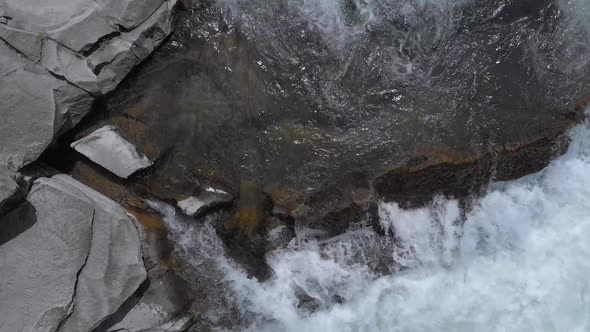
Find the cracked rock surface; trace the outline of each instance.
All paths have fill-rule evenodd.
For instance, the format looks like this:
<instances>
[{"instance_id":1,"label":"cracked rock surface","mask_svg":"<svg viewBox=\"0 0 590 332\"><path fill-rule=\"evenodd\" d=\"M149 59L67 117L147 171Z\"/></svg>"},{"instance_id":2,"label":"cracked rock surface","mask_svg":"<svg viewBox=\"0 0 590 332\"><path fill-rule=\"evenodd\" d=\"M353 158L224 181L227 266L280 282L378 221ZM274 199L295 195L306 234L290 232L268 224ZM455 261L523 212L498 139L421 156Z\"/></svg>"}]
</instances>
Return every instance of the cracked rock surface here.
<instances>
[{"instance_id":1,"label":"cracked rock surface","mask_svg":"<svg viewBox=\"0 0 590 332\"><path fill-rule=\"evenodd\" d=\"M0 115L4 119L0 125L0 140L5 144L0 150L0 167L16 170L36 160L57 135L73 127L88 113L95 97L113 91L130 71L153 52L173 30L176 16L177 0L120 1L102 0L83 0L43 2L35 0L0 0L0 108Z\"/></svg>"},{"instance_id":2,"label":"cracked rock surface","mask_svg":"<svg viewBox=\"0 0 590 332\"><path fill-rule=\"evenodd\" d=\"M26 202L21 208L29 208L28 214L16 209L0 219L0 230L11 227L10 223L24 221L10 216L19 213L35 220L31 227L13 239L0 246L0 283L0 312L3 318L0 322L0 331L89 331L97 327L117 311L125 301L135 293L147 276L141 256L141 245L136 228L119 205L104 196L64 175L57 175L50 179L44 178L36 180Z\"/></svg>"},{"instance_id":3,"label":"cracked rock surface","mask_svg":"<svg viewBox=\"0 0 590 332\"><path fill-rule=\"evenodd\" d=\"M6 205L9 205L10 201L18 198L19 191L23 191L22 184L22 176L18 173L14 172L4 169L0 168L0 216L4 210L7 209Z\"/></svg>"}]
</instances>

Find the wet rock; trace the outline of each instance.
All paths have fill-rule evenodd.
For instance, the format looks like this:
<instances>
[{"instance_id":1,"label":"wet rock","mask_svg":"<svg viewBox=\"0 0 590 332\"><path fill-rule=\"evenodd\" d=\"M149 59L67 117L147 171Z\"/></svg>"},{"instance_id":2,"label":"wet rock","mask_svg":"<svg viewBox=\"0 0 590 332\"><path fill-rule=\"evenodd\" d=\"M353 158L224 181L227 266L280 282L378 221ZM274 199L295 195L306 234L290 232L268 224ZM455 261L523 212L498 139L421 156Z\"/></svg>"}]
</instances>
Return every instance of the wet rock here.
<instances>
[{"instance_id":1,"label":"wet rock","mask_svg":"<svg viewBox=\"0 0 590 332\"><path fill-rule=\"evenodd\" d=\"M276 217L269 217L266 221L267 226L266 227L267 232L266 236L267 250L269 252L279 249L283 249L287 247L291 241L295 238L296 234L294 228L294 224L293 220L289 220L289 222L286 222Z\"/></svg>"},{"instance_id":2,"label":"wet rock","mask_svg":"<svg viewBox=\"0 0 590 332\"><path fill-rule=\"evenodd\" d=\"M144 282L146 275L141 256L141 247L136 229L124 212L116 203L67 176L58 175L50 179L44 178L36 180L25 204L0 219L0 228L4 227L7 218L9 224L18 221L24 224L32 224L20 234L16 234L0 247L3 268L0 272L2 282L0 302L0 312L4 318L0 324L0 329L10 331L90 331L116 312L119 308Z\"/></svg>"},{"instance_id":3,"label":"wet rock","mask_svg":"<svg viewBox=\"0 0 590 332\"><path fill-rule=\"evenodd\" d=\"M90 161L84 160L78 160L75 164L71 172L71 176L80 182L103 194L124 206L136 208L143 210L147 209L148 207L144 200L134 192L132 188L125 186L121 179L107 170L94 164Z\"/></svg>"},{"instance_id":4,"label":"wet rock","mask_svg":"<svg viewBox=\"0 0 590 332\"><path fill-rule=\"evenodd\" d=\"M82 139L71 144L72 147L90 159L121 178L127 178L131 175L140 170L151 166L153 162L140 152L130 143L118 133L115 127L111 126L106 126L99 129Z\"/></svg>"},{"instance_id":5,"label":"wet rock","mask_svg":"<svg viewBox=\"0 0 590 332\"><path fill-rule=\"evenodd\" d=\"M194 295L188 283L178 275L176 262L172 255L174 244L170 242L169 235L163 221L160 217L149 212L129 208L128 212L134 218L142 240L142 253L148 272L149 285L133 307L119 317L118 322L108 329L111 331L157 331L161 330L168 331L183 331L192 321L192 316L189 311Z\"/></svg>"},{"instance_id":6,"label":"wet rock","mask_svg":"<svg viewBox=\"0 0 590 332\"><path fill-rule=\"evenodd\" d=\"M291 216L307 227L324 231L324 237L331 237L341 234L354 227L372 226L378 224L376 197L366 174L356 172L342 176L320 189L313 192L295 194L274 189L270 189L270 193L276 208L282 208L288 211Z\"/></svg>"},{"instance_id":7,"label":"wet rock","mask_svg":"<svg viewBox=\"0 0 590 332\"><path fill-rule=\"evenodd\" d=\"M565 152L568 141L567 136L562 135L551 138L544 138L532 143L512 147L504 146L493 147L492 151L478 154L462 155L440 151L424 157L409 161L406 165L390 172L376 179L373 184L379 196L386 200L395 201L406 207L417 207L427 204L437 195L456 198L462 198L472 194L479 194L492 180L505 181L516 179L531 173L541 171L555 157Z\"/></svg>"},{"instance_id":8,"label":"wet rock","mask_svg":"<svg viewBox=\"0 0 590 332\"><path fill-rule=\"evenodd\" d=\"M259 185L251 181L245 180L240 183L240 197L238 211L227 221L218 227L217 232L226 245L229 254L236 262L242 266L248 275L255 277L262 281L268 279L272 273L266 261L265 256L267 249L267 225L266 221L272 206Z\"/></svg>"},{"instance_id":9,"label":"wet rock","mask_svg":"<svg viewBox=\"0 0 590 332\"><path fill-rule=\"evenodd\" d=\"M144 330L182 331L187 328L186 324L190 324L192 316L186 313L190 306L191 297L185 282L177 277L172 270L165 269L154 269L147 274L150 281L149 287L138 302L125 316L120 322L110 328L109 331L146 331Z\"/></svg>"},{"instance_id":10,"label":"wet rock","mask_svg":"<svg viewBox=\"0 0 590 332\"><path fill-rule=\"evenodd\" d=\"M146 192L172 203L195 195L206 180L214 179L237 198L241 180L253 180L284 214L328 237L368 224L375 224L378 200L394 200L411 207L427 203L436 195L459 197L478 193L491 181L517 177L540 169L563 149L556 139L582 117L584 99L589 93L590 67L587 60L590 33L567 14L567 2L476 0L420 5L413 1L404 1L401 7L384 1L372 9L375 20L366 23L359 4L345 1L344 16L335 13L345 26L316 26L309 16L284 1L229 3L225 6L196 6L170 43L104 104L113 117L137 114L151 131L169 133L160 144L173 151L142 184ZM263 213L248 202L247 196L240 195L240 213L224 226L228 244L239 238L265 238ZM244 254L253 241L235 250Z\"/></svg>"},{"instance_id":11,"label":"wet rock","mask_svg":"<svg viewBox=\"0 0 590 332\"><path fill-rule=\"evenodd\" d=\"M215 188L207 187L201 190L201 194L197 197L194 196L178 201L179 208L187 215L191 217L199 217L214 209L225 206L229 206L233 203L233 198L230 194Z\"/></svg>"}]
</instances>

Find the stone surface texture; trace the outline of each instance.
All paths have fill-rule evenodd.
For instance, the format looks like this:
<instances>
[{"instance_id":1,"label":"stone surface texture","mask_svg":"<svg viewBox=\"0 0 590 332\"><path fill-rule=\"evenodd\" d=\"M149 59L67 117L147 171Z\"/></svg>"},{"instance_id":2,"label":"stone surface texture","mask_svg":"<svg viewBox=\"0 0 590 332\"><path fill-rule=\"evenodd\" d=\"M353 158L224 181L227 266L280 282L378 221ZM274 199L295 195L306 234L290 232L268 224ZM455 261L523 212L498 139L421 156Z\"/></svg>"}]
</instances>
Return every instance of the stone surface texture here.
<instances>
[{"instance_id":1,"label":"stone surface texture","mask_svg":"<svg viewBox=\"0 0 590 332\"><path fill-rule=\"evenodd\" d=\"M0 168L0 215L2 214L3 206L12 198L17 194L20 188L18 183L22 177L20 174Z\"/></svg>"},{"instance_id":2,"label":"stone surface texture","mask_svg":"<svg viewBox=\"0 0 590 332\"><path fill-rule=\"evenodd\" d=\"M64 175L58 175L51 178L43 178L36 180L27 198L33 212L26 214L26 218L34 218L34 224L22 233L0 246L0 283L0 313L3 318L0 322L0 331L91 331L116 312L126 299L132 296L147 277L141 255L141 245L137 231L133 223L116 203L91 189ZM8 215L0 219L0 229L4 226L4 219Z\"/></svg>"},{"instance_id":3,"label":"stone surface texture","mask_svg":"<svg viewBox=\"0 0 590 332\"><path fill-rule=\"evenodd\" d=\"M76 125L89 110L95 97L112 91L132 69L153 52L173 30L176 16L177 0L121 1L105 1L82 0L45 2L34 0L0 0L0 79L0 115L4 119L0 125L0 139L4 145L0 152L0 167L16 170L36 160L58 134Z\"/></svg>"},{"instance_id":4,"label":"stone surface texture","mask_svg":"<svg viewBox=\"0 0 590 332\"><path fill-rule=\"evenodd\" d=\"M137 148L119 134L115 127L111 126L105 126L93 132L87 136L71 144L73 148L93 161L121 178L127 178L134 173L142 169L144 169L152 165L152 161L136 149Z\"/></svg>"}]
</instances>

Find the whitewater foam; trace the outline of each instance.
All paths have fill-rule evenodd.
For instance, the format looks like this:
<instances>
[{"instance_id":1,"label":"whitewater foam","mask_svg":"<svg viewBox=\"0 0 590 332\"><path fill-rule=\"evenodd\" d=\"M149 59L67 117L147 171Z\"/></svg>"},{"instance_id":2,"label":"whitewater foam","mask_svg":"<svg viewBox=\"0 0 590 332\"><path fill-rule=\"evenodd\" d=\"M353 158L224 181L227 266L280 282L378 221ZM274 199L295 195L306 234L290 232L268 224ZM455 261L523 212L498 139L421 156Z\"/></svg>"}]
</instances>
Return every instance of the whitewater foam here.
<instances>
[{"instance_id":1,"label":"whitewater foam","mask_svg":"<svg viewBox=\"0 0 590 332\"><path fill-rule=\"evenodd\" d=\"M223 254L223 246L210 224L200 225L181 220L172 208L153 202L149 203L164 212L168 226L185 258L204 273L213 273L226 285L222 295L245 317L246 331L545 331L590 331L590 278L590 203L590 130L587 123L571 130L572 143L567 153L554 161L543 171L516 181L494 184L487 194L475 202L468 213L463 213L457 201L438 198L430 206L415 210L402 210L394 203L381 203L380 214L383 226L395 234L395 239L379 236L369 229L361 229L324 242L295 240L285 249L279 249L269 254L268 261L274 272L272 279L263 283L249 277ZM394 262L394 275L380 276L371 265L384 254ZM314 311L301 305L301 294L313 299Z\"/></svg>"},{"instance_id":2,"label":"whitewater foam","mask_svg":"<svg viewBox=\"0 0 590 332\"><path fill-rule=\"evenodd\" d=\"M427 208L410 211L401 210L396 204L381 204L381 215L384 226L394 231L402 248L392 253L396 260L411 268L405 272L373 280L362 265L343 265L328 257L318 258L317 251L279 253L270 261L280 272L276 280L266 284L259 284L250 290L252 305L248 308L274 319L275 323L250 326L249 330L328 331L588 331L590 280L586 277L590 271L590 243L586 240L590 235L590 131L586 125L573 130L571 147L566 155L556 160L544 171L517 181L500 184L477 202L474 209L462 219L457 201L439 199ZM314 281L319 289L339 280L336 293L344 291L348 301L309 315L295 314L293 303L277 300L290 282L302 283L302 278L308 283ZM257 294L275 294L274 301L258 301Z\"/></svg>"}]
</instances>

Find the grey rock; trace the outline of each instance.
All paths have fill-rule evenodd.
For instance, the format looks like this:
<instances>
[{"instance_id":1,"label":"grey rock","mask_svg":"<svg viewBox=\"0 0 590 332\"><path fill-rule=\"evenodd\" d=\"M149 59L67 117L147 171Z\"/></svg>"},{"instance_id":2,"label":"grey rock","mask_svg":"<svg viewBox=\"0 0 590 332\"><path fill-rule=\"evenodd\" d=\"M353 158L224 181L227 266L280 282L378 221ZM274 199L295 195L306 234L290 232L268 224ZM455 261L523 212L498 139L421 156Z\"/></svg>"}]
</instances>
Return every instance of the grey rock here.
<instances>
[{"instance_id":1,"label":"grey rock","mask_svg":"<svg viewBox=\"0 0 590 332\"><path fill-rule=\"evenodd\" d=\"M94 223L91 248L86 265L79 275L73 312L59 331L90 331L98 327L104 320L112 315L117 311L124 301L131 297L147 277L141 254L141 245L137 230L123 209L115 202L101 194L64 175L57 175L52 179L65 183L75 190L79 190L95 206Z\"/></svg>"},{"instance_id":2,"label":"grey rock","mask_svg":"<svg viewBox=\"0 0 590 332\"><path fill-rule=\"evenodd\" d=\"M164 40L173 31L175 20L174 9L179 0L170 0L162 3L157 9L148 19L135 29L131 31L123 33L119 36L112 39L98 50L88 57L88 61L90 68L97 73L101 88L101 93L107 93L115 89L118 83L138 64L152 53Z\"/></svg>"},{"instance_id":3,"label":"grey rock","mask_svg":"<svg viewBox=\"0 0 590 332\"><path fill-rule=\"evenodd\" d=\"M88 66L85 58L81 55L63 46L52 40L47 40L44 44L41 65L46 69L55 74L63 77L72 84L85 90L95 94L99 91L99 87L97 77Z\"/></svg>"},{"instance_id":4,"label":"grey rock","mask_svg":"<svg viewBox=\"0 0 590 332\"><path fill-rule=\"evenodd\" d=\"M186 199L177 202L179 208L187 215L191 217L196 217L201 216L212 209L226 205L231 204L233 200L233 196L227 192L209 187L203 189L199 197L192 196Z\"/></svg>"},{"instance_id":5,"label":"grey rock","mask_svg":"<svg viewBox=\"0 0 590 332\"><path fill-rule=\"evenodd\" d=\"M6 144L0 151L0 167L16 170L34 161L57 136L78 123L90 109L94 97L113 91L129 72L152 53L173 30L178 0L127 0L123 1L105 0L60 0L47 3L34 0L0 0L1 15L0 31L0 115L4 119L0 125L0 140Z\"/></svg>"},{"instance_id":6,"label":"grey rock","mask_svg":"<svg viewBox=\"0 0 590 332\"><path fill-rule=\"evenodd\" d=\"M104 12L110 16L113 21L127 29L131 29L135 28L146 21L156 10L162 3L167 2L164 0L98 0L95 2L104 8Z\"/></svg>"},{"instance_id":7,"label":"grey rock","mask_svg":"<svg viewBox=\"0 0 590 332\"><path fill-rule=\"evenodd\" d=\"M59 1L50 5L36 4L34 0L26 0L24 5L21 1L11 0L3 0L5 13L14 19L0 25L0 37L17 50L34 62L38 62L45 68L56 75L63 77L70 83L95 95L105 94L115 89L118 83L138 64L148 56L172 32L175 20L174 13L178 0L151 0L147 1L129 0L124 1L104 0L97 1L89 0Z\"/></svg>"},{"instance_id":8,"label":"grey rock","mask_svg":"<svg viewBox=\"0 0 590 332\"><path fill-rule=\"evenodd\" d=\"M75 51L83 51L98 41L104 36L117 31L117 27L110 23L107 17L105 17L101 8L97 3L91 0L61 0L48 2L33 0L3 0L2 6L4 10L4 15L13 18L8 23L15 28L34 33L44 34L63 45Z\"/></svg>"},{"instance_id":9,"label":"grey rock","mask_svg":"<svg viewBox=\"0 0 590 332\"><path fill-rule=\"evenodd\" d=\"M128 141L119 134L115 127L111 126L105 126L95 131L89 135L71 144L73 148L93 161L121 178L126 178L138 171L146 168L152 165L152 162L140 152Z\"/></svg>"},{"instance_id":10,"label":"grey rock","mask_svg":"<svg viewBox=\"0 0 590 332\"><path fill-rule=\"evenodd\" d=\"M0 37L9 44L16 48L20 52L33 61L38 62L41 58L41 54L43 45L44 35L21 30L13 28L7 25L0 24Z\"/></svg>"},{"instance_id":11,"label":"grey rock","mask_svg":"<svg viewBox=\"0 0 590 332\"><path fill-rule=\"evenodd\" d=\"M181 286L186 283L181 280L170 271L157 268L149 272L150 286L139 301L127 314L120 322L110 328L109 331L145 331L155 329L160 329L167 325L169 327L164 331L183 331L184 329L172 327L176 326L184 326L182 322L187 323L192 317L186 313L189 303L189 291Z\"/></svg>"},{"instance_id":12,"label":"grey rock","mask_svg":"<svg viewBox=\"0 0 590 332\"><path fill-rule=\"evenodd\" d=\"M90 250L94 206L84 196L72 191L59 181L44 179L37 181L27 199L36 211L37 222L23 233L0 247L0 317L0 331L55 331L59 325L72 309L77 275L84 265Z\"/></svg>"},{"instance_id":13,"label":"grey rock","mask_svg":"<svg viewBox=\"0 0 590 332\"><path fill-rule=\"evenodd\" d=\"M2 211L4 204L10 200L14 195L16 195L19 190L19 185L17 182L21 180L21 176L17 173L0 168L0 216Z\"/></svg>"},{"instance_id":14,"label":"grey rock","mask_svg":"<svg viewBox=\"0 0 590 332\"><path fill-rule=\"evenodd\" d=\"M46 70L15 52L4 42L0 41L0 78L2 82L0 86L0 115L3 119L0 123L0 141L4 143L0 153L0 166L12 170L16 170L37 159L40 155L52 142L55 134L63 130L71 128L89 111L92 103L92 97L86 92L50 75Z\"/></svg>"},{"instance_id":15,"label":"grey rock","mask_svg":"<svg viewBox=\"0 0 590 332\"><path fill-rule=\"evenodd\" d=\"M18 209L0 219L0 230L4 231L6 224L20 221L30 223L31 219L36 219L22 233L12 237L0 247L0 305L0 331L57 331L88 331L94 329L116 312L127 299L133 295L146 278L146 273L141 256L141 246L136 228L119 205L111 200L67 176L57 175L50 179L42 178L36 181L22 209Z\"/></svg>"}]
</instances>

